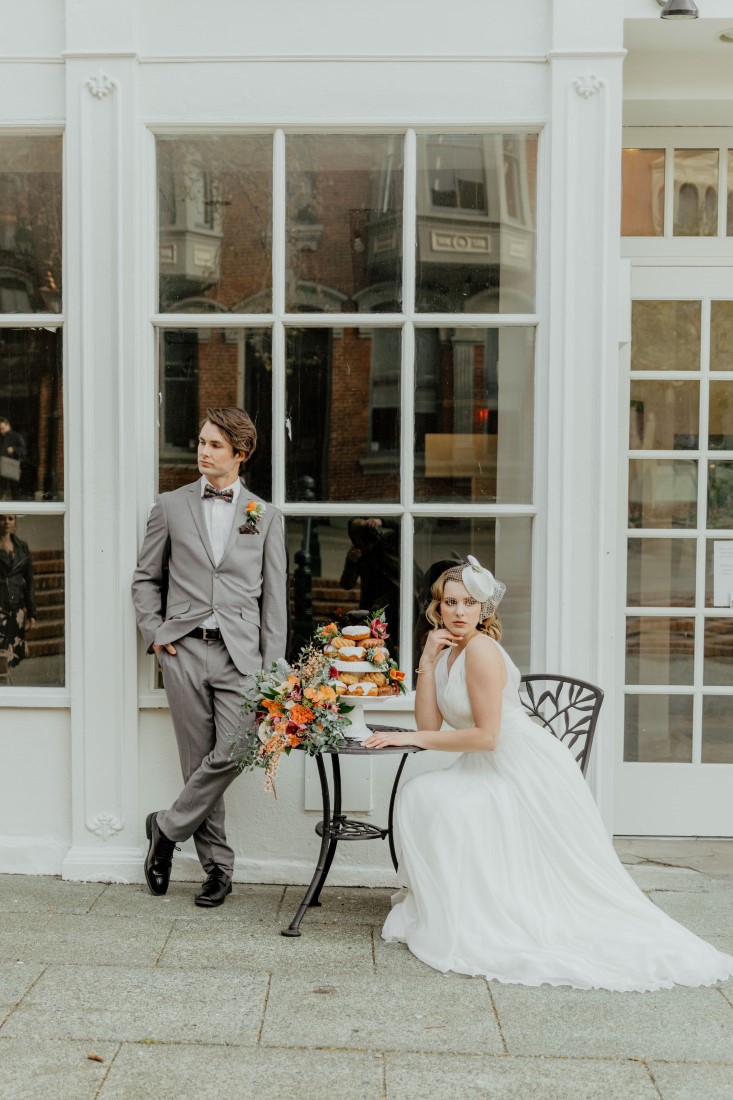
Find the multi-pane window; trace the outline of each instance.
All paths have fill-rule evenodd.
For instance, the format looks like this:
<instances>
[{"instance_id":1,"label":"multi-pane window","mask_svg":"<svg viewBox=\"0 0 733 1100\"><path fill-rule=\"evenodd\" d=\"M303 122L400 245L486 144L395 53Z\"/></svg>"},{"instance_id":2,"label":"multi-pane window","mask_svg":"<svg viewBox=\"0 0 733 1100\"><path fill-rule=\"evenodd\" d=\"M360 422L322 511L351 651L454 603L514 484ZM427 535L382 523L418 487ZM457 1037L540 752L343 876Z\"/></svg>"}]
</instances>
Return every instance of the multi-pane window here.
<instances>
[{"instance_id":1,"label":"multi-pane window","mask_svg":"<svg viewBox=\"0 0 733 1100\"><path fill-rule=\"evenodd\" d=\"M624 148L622 160L622 237L711 238L733 236L733 150L723 143L719 148L680 148L672 141L662 148Z\"/></svg>"},{"instance_id":2,"label":"multi-pane window","mask_svg":"<svg viewBox=\"0 0 733 1100\"><path fill-rule=\"evenodd\" d=\"M1 136L0 141L0 687L61 686L65 680L63 354L62 345L61 249L62 245L62 140L51 136Z\"/></svg>"},{"instance_id":3,"label":"multi-pane window","mask_svg":"<svg viewBox=\"0 0 733 1100\"><path fill-rule=\"evenodd\" d=\"M626 694L625 761L733 763L733 400L733 301L703 297L690 300L642 300L633 302L629 437L629 494L627 556Z\"/></svg>"},{"instance_id":4,"label":"multi-pane window","mask_svg":"<svg viewBox=\"0 0 733 1100\"><path fill-rule=\"evenodd\" d=\"M311 135L278 133L205 137L167 136L158 138L159 256L158 352L160 397L159 488L171 489L198 477L195 451L199 423L208 406L244 405L256 421L260 443L244 474L250 488L285 511L291 578L292 650L311 634L316 623L350 608L385 606L403 667L414 667L426 626L423 613L431 583L454 554L474 554L509 585L503 613L507 645L521 664L528 664L533 491L536 134L331 133Z\"/></svg>"}]
</instances>

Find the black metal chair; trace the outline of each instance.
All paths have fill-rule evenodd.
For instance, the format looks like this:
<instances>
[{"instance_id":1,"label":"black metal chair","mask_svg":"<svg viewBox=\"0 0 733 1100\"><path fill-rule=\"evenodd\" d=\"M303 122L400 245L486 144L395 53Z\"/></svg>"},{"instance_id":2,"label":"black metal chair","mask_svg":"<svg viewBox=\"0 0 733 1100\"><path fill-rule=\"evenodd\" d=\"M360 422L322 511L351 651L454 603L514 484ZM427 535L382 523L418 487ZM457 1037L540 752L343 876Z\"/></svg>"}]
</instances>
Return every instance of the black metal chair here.
<instances>
[{"instance_id":1,"label":"black metal chair","mask_svg":"<svg viewBox=\"0 0 733 1100\"><path fill-rule=\"evenodd\" d=\"M583 680L542 673L522 676L520 687L520 698L527 712L540 723L572 752L585 777L587 771L595 730L604 696L604 692L598 687Z\"/></svg>"}]
</instances>

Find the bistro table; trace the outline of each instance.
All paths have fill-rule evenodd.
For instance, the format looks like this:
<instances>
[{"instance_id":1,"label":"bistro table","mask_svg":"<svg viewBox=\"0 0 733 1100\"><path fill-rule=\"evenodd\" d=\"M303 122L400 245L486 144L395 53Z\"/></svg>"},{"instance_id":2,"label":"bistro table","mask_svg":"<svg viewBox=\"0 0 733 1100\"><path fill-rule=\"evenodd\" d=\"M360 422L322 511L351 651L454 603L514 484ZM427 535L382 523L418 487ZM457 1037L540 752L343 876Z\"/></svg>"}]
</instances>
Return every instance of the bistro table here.
<instances>
[{"instance_id":1,"label":"bistro table","mask_svg":"<svg viewBox=\"0 0 733 1100\"><path fill-rule=\"evenodd\" d=\"M367 748L361 743L347 741L337 749L328 749L315 756L320 781L324 816L314 829L321 838L321 846L313 878L293 919L288 927L280 931L283 936L296 937L301 935L300 924L308 907L321 907L320 894L330 870L339 841L387 839L394 868L398 868L393 835L393 812L399 782L408 754L423 751L420 747L411 745L372 749ZM347 818L341 808L342 797L340 759L341 755L377 757L401 755L390 795L387 828L381 827L366 821ZM323 755L330 755L333 775L333 811L331 811L331 794ZM371 731L410 732L393 726L369 725Z\"/></svg>"}]
</instances>

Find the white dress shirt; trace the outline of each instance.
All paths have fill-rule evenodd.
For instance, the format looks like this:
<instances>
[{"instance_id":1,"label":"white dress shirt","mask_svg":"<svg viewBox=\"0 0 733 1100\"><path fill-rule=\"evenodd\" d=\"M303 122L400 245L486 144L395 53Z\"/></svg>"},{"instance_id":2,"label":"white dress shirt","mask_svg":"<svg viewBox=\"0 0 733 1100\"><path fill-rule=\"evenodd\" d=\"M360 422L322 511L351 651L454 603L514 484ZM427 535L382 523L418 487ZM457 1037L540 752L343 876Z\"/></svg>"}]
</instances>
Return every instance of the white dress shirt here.
<instances>
[{"instance_id":1,"label":"white dress shirt","mask_svg":"<svg viewBox=\"0 0 733 1100\"><path fill-rule=\"evenodd\" d=\"M230 503L213 497L205 498L204 493L208 480L204 474L200 482L200 490L209 538L213 552L215 565L219 564L226 548L237 511L237 504L241 489L241 483L239 478L230 485L222 488L233 489L233 498ZM218 628L218 622L216 616L213 611L200 625L204 628L209 629Z\"/></svg>"}]
</instances>

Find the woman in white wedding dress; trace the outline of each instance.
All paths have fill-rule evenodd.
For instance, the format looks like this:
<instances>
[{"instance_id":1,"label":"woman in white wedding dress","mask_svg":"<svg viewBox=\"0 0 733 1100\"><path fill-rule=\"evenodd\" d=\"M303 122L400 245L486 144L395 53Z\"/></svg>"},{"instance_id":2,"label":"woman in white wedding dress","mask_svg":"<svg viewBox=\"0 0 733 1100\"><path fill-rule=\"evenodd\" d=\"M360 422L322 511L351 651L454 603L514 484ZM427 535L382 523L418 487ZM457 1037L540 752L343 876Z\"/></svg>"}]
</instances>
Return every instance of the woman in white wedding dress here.
<instances>
[{"instance_id":1,"label":"woman in white wedding dress","mask_svg":"<svg viewBox=\"0 0 733 1100\"><path fill-rule=\"evenodd\" d=\"M375 748L404 744L462 753L451 767L414 777L401 790L396 813L407 892L389 913L382 932L384 939L404 942L419 959L436 969L529 985L547 984L625 991L708 985L733 975L733 957L723 954L666 915L641 892L617 858L580 769L568 749L528 716L519 699L520 672L498 642L501 630L495 611L505 588L471 556L468 565L448 570L436 581L428 616L433 626L420 660L416 702L417 733L375 732L365 745ZM443 719L453 728L441 731Z\"/></svg>"}]
</instances>

